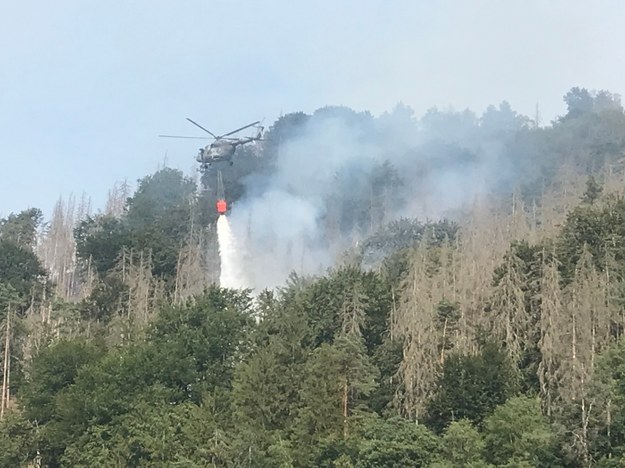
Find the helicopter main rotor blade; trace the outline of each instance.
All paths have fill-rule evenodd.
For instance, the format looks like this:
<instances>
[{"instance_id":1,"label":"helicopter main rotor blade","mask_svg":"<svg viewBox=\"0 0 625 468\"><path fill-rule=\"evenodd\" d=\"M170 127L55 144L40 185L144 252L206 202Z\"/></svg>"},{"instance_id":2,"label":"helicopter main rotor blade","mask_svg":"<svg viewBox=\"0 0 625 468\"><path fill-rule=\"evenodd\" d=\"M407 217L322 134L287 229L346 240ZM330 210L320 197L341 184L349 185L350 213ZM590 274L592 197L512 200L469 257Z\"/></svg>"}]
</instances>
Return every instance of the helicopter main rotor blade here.
<instances>
[{"instance_id":1,"label":"helicopter main rotor blade","mask_svg":"<svg viewBox=\"0 0 625 468\"><path fill-rule=\"evenodd\" d=\"M259 121L257 121L252 123L237 129L225 134L220 136L221 137L219 138L228 136L243 130L250 127L257 125L261 122Z\"/></svg>"},{"instance_id":2,"label":"helicopter main rotor blade","mask_svg":"<svg viewBox=\"0 0 625 468\"><path fill-rule=\"evenodd\" d=\"M186 118L188 121L195 125L209 134L214 138L217 139L220 137L218 137L208 130L200 125L189 118Z\"/></svg>"},{"instance_id":3,"label":"helicopter main rotor blade","mask_svg":"<svg viewBox=\"0 0 625 468\"><path fill-rule=\"evenodd\" d=\"M192 139L202 139L206 140L207 139L212 139L209 137L200 137L186 136L166 135L158 135L159 137L170 138Z\"/></svg>"}]
</instances>

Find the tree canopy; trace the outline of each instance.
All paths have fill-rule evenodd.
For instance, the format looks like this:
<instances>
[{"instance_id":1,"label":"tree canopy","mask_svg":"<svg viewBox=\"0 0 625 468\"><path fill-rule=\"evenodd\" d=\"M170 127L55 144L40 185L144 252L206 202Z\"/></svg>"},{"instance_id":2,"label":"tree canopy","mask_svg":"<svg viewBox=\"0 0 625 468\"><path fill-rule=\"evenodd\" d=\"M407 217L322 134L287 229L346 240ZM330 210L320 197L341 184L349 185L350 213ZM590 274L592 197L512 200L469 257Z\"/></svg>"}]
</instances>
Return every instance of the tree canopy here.
<instances>
[{"instance_id":1,"label":"tree canopy","mask_svg":"<svg viewBox=\"0 0 625 468\"><path fill-rule=\"evenodd\" d=\"M295 271L273 290L229 289L217 285L220 267L214 215L208 212L215 172L203 175L210 188L200 192L193 179L167 167L139 180L134 194L125 186L101 213L75 215L59 208L48 224L36 208L0 218L0 338L2 389L0 420L0 466L157 466L360 467L621 466L625 457L625 167L625 116L618 95L574 87L564 97L568 113L546 126L515 112L505 101L480 115L467 111L431 109L420 119L404 104L378 117L337 105L284 115L271 126L262 145L240 151L241 162L226 173L230 197L244 208L251 191L270 190L292 165L307 163L330 176L323 192L313 193L317 235L306 244L333 254L331 267L310 274ZM283 184L282 196L304 197L308 188ZM266 253L278 264L277 252Z\"/></svg>"}]
</instances>

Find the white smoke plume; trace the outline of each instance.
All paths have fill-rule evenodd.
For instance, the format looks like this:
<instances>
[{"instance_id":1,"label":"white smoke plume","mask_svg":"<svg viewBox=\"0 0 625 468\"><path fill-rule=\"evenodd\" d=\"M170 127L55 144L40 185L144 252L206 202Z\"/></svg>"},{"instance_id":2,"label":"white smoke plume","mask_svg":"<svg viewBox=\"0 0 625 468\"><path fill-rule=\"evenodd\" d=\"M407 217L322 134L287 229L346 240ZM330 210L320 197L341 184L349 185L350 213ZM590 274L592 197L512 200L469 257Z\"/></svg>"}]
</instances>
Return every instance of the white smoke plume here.
<instances>
[{"instance_id":1,"label":"white smoke plume","mask_svg":"<svg viewBox=\"0 0 625 468\"><path fill-rule=\"evenodd\" d=\"M374 232L383 224L399 217L437 218L471 203L475 196L491 185L491 179L503 180L510 170L501 163L498 147L481 134L482 130L473 114L432 111L420 121L414 118L410 109L400 104L394 111L375 118L367 113L359 113L343 108L323 108L284 134L276 136L278 125L273 126L275 150L267 164L272 168L246 176L246 193L233 207L230 220L233 234L246 253L241 257L241 269L245 272L247 285L256 289L281 285L291 272L310 274L323 273L345 249Z\"/></svg>"}]
</instances>

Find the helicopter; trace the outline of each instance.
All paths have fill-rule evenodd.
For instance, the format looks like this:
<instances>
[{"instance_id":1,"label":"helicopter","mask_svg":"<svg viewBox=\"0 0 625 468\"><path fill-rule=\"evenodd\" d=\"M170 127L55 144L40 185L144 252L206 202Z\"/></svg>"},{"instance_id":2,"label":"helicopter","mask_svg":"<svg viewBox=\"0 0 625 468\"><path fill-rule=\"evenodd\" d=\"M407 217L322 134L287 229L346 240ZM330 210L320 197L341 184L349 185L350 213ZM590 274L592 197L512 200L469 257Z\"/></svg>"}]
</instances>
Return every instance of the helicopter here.
<instances>
[{"instance_id":1,"label":"helicopter","mask_svg":"<svg viewBox=\"0 0 625 468\"><path fill-rule=\"evenodd\" d=\"M225 161L233 165L234 163L232 159L238 146L253 142L262 140L264 127L260 126L260 121L254 122L219 136L214 134L210 131L191 119L187 118L189 122L211 135L213 142L200 149L196 159L200 164L200 169L203 171L216 162ZM230 136L251 127L255 127L259 130L255 136L240 138L235 138ZM159 137L174 138L206 139L210 137L192 137L172 135L159 135Z\"/></svg>"}]
</instances>

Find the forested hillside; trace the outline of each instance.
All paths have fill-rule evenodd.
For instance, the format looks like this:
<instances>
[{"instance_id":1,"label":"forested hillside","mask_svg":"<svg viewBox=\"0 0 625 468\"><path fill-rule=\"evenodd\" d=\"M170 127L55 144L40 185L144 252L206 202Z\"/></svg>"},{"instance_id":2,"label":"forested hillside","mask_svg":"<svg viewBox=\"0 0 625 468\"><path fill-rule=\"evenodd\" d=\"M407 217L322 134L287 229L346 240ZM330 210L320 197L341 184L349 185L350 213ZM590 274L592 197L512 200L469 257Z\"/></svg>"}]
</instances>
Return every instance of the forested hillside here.
<instances>
[{"instance_id":1,"label":"forested hillside","mask_svg":"<svg viewBox=\"0 0 625 468\"><path fill-rule=\"evenodd\" d=\"M285 115L272 125L262 146L238 152L235 165L223 172L235 227L238 218L250 288L226 289L218 285L220 261L215 229L215 171L205 174L203 192L195 179L166 167L138 181L135 189L122 182L111 189L106 207L94 213L87 198L59 200L49 221L33 208L0 219L0 305L3 390L0 418L0 466L361 467L552 467L621 466L625 465L625 263L625 114L618 95L575 88L565 95L568 113L547 125L514 112L505 102L482 113L432 110L418 120L403 104L378 117L340 107L325 107L310 115L299 112ZM281 283L276 289L258 287L266 277ZM271 220L271 231L257 219Z\"/></svg>"}]
</instances>

